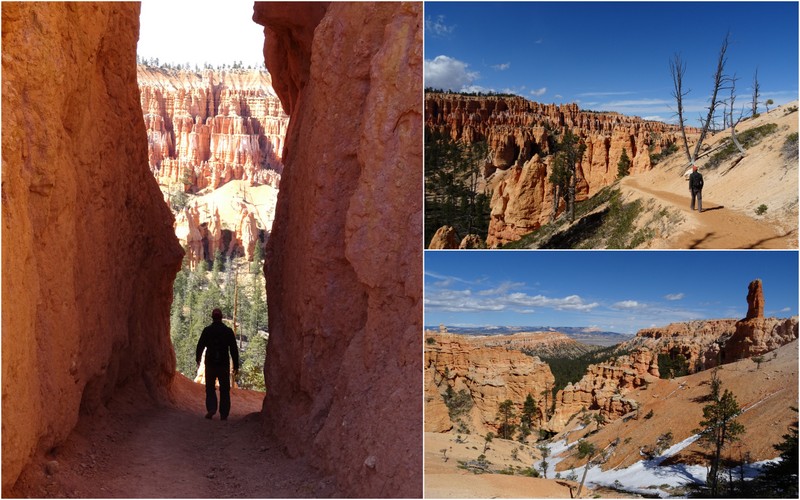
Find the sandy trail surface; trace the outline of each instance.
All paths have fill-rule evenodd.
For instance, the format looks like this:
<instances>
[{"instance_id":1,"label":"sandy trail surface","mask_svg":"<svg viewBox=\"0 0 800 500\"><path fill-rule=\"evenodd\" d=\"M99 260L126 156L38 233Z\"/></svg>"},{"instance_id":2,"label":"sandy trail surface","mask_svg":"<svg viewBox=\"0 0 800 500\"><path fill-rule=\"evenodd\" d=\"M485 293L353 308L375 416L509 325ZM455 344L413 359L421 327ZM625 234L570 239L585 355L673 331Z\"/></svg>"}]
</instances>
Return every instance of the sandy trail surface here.
<instances>
[{"instance_id":1,"label":"sandy trail surface","mask_svg":"<svg viewBox=\"0 0 800 500\"><path fill-rule=\"evenodd\" d=\"M662 204L677 210L687 219L688 223L683 225L684 230L676 235L667 242L670 248L687 249L782 249L795 247L797 239L796 229L784 232L767 222L757 220L736 210L728 208L712 199L703 198L703 213L690 210L691 196L688 191L683 195L651 188L644 185L637 181L636 177L627 177L622 184L646 198L653 198Z\"/></svg>"},{"instance_id":2,"label":"sandy trail surface","mask_svg":"<svg viewBox=\"0 0 800 500\"><path fill-rule=\"evenodd\" d=\"M212 420L204 419L204 387L177 375L172 391L173 403L167 406L138 401L134 395L126 395L115 400L103 414L82 421L64 444L53 450L24 472L17 485L13 496L53 497L124 498L317 497L333 495L332 484L302 460L289 458L263 433L261 410L264 393L232 389L232 409L227 421L220 421L218 413Z\"/></svg>"}]
</instances>

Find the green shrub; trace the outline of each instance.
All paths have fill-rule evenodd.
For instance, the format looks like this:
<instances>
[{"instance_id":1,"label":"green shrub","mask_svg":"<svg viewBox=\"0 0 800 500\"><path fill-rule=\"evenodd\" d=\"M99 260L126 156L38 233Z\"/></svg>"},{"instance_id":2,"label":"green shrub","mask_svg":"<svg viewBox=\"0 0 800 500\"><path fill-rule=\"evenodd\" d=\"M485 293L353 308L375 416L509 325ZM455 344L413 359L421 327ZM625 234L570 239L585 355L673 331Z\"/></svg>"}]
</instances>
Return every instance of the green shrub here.
<instances>
[{"instance_id":1,"label":"green shrub","mask_svg":"<svg viewBox=\"0 0 800 500\"><path fill-rule=\"evenodd\" d=\"M650 154L651 165L655 165L666 157L671 155L678 151L679 147L677 143L672 143L661 151L660 153Z\"/></svg>"},{"instance_id":2,"label":"green shrub","mask_svg":"<svg viewBox=\"0 0 800 500\"><path fill-rule=\"evenodd\" d=\"M755 213L760 216L767 212L767 208L768 208L765 204L761 204L755 209Z\"/></svg>"},{"instance_id":3,"label":"green shrub","mask_svg":"<svg viewBox=\"0 0 800 500\"><path fill-rule=\"evenodd\" d=\"M738 139L743 148L747 149L755 145L765 137L777 131L778 125L774 123L769 123L743 132L737 136ZM734 155L738 153L738 149L734 143L729 139L724 139L725 146L713 154L705 166L706 171L717 167Z\"/></svg>"},{"instance_id":4,"label":"green shrub","mask_svg":"<svg viewBox=\"0 0 800 500\"><path fill-rule=\"evenodd\" d=\"M783 155L792 160L796 160L798 156L798 131L788 135L783 145L781 150Z\"/></svg>"}]
</instances>

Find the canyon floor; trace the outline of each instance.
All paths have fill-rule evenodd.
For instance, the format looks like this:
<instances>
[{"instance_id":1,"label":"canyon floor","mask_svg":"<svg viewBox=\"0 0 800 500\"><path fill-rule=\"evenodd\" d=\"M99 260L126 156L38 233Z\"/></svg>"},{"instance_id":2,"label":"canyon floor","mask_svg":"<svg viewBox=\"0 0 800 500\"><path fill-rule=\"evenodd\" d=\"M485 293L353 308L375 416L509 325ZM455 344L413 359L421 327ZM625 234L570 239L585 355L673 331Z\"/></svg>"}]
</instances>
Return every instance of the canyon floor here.
<instances>
[{"instance_id":1,"label":"canyon floor","mask_svg":"<svg viewBox=\"0 0 800 500\"><path fill-rule=\"evenodd\" d=\"M18 497L149 498L302 497L322 497L334 495L333 485L301 459L289 459L263 433L261 410L263 393L232 389L232 409L227 421L220 421L218 413L211 421L204 418L204 387L177 374L172 390L172 403L167 406L139 399L131 391L118 397L97 415L83 419L67 441L24 471L11 496Z\"/></svg>"}]
</instances>

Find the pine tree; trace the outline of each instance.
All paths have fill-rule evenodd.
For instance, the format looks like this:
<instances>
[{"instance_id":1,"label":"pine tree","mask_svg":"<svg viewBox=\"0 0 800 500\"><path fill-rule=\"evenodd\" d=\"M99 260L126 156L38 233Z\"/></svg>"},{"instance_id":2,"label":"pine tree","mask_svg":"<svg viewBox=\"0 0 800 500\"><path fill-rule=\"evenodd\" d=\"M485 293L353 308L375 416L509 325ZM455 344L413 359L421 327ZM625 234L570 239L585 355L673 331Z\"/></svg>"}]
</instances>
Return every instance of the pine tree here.
<instances>
[{"instance_id":1,"label":"pine tree","mask_svg":"<svg viewBox=\"0 0 800 500\"><path fill-rule=\"evenodd\" d=\"M787 498L798 498L798 469L800 465L798 461L798 422L796 421L790 425L788 434L784 434L782 442L773 446L780 454L779 460L774 463L765 464L762 474L756 479L761 491L765 493L757 496L763 496ZM792 409L797 413L797 408Z\"/></svg>"},{"instance_id":2,"label":"pine tree","mask_svg":"<svg viewBox=\"0 0 800 500\"><path fill-rule=\"evenodd\" d=\"M521 422L525 424L529 427L533 427L533 419L535 414L538 413L538 408L535 400L530 393L528 394L523 404L523 409L521 417Z\"/></svg>"},{"instance_id":3,"label":"pine tree","mask_svg":"<svg viewBox=\"0 0 800 500\"><path fill-rule=\"evenodd\" d=\"M514 403L508 399L500 403L497 415L501 422L499 429L499 435L504 439L510 439L516 429L516 425L512 422L516 418L516 414L514 410Z\"/></svg>"},{"instance_id":4,"label":"pine tree","mask_svg":"<svg viewBox=\"0 0 800 500\"><path fill-rule=\"evenodd\" d=\"M617 177L620 179L628 175L629 175L631 162L630 158L628 157L626 149L623 148L621 156L617 166L618 166L618 173Z\"/></svg>"},{"instance_id":5,"label":"pine tree","mask_svg":"<svg viewBox=\"0 0 800 500\"><path fill-rule=\"evenodd\" d=\"M735 421L741 411L734 395L727 388L720 397L721 384L715 373L712 377L712 384L710 392L711 402L703 408L703 419L700 423L701 428L693 430L700 435L700 444L705 447L711 449L711 466L707 481L711 495L715 497L719 495L719 480L722 475L721 467L722 452L727 445L736 440L745 430L744 426Z\"/></svg>"}]
</instances>

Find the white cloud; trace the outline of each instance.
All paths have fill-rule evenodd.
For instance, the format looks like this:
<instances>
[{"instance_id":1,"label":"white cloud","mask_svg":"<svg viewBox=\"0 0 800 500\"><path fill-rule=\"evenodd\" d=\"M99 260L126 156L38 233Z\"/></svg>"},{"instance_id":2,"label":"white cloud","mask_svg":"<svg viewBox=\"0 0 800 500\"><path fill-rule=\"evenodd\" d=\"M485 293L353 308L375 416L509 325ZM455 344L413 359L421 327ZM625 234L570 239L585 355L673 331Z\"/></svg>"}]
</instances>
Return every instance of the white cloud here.
<instances>
[{"instance_id":1,"label":"white cloud","mask_svg":"<svg viewBox=\"0 0 800 500\"><path fill-rule=\"evenodd\" d=\"M445 16L439 14L434 21L431 17L427 17L425 21L425 27L428 33L440 37L447 37L453 34L453 33L457 25L449 25L445 24Z\"/></svg>"},{"instance_id":2,"label":"white cloud","mask_svg":"<svg viewBox=\"0 0 800 500\"><path fill-rule=\"evenodd\" d=\"M610 308L617 309L638 309L644 307L644 305L634 300L624 300L626 301L615 302Z\"/></svg>"},{"instance_id":3,"label":"white cloud","mask_svg":"<svg viewBox=\"0 0 800 500\"><path fill-rule=\"evenodd\" d=\"M790 307L786 307L782 309L779 312L783 313L792 311Z\"/></svg>"},{"instance_id":4,"label":"white cloud","mask_svg":"<svg viewBox=\"0 0 800 500\"><path fill-rule=\"evenodd\" d=\"M675 301L683 299L685 295L684 293L676 293L674 294L668 294L664 296L665 299L671 301Z\"/></svg>"},{"instance_id":5,"label":"white cloud","mask_svg":"<svg viewBox=\"0 0 800 500\"><path fill-rule=\"evenodd\" d=\"M572 295L561 298L549 297L542 295L531 295L521 292L508 293L509 289L520 286L516 283L507 283L490 290L481 291L474 294L469 289L461 290L432 290L427 293L424 302L426 310L464 313L492 311L510 311L527 314L533 313L536 308L547 308L561 311L566 310L584 312L588 312L599 306L597 302L588 303L578 295Z\"/></svg>"},{"instance_id":6,"label":"white cloud","mask_svg":"<svg viewBox=\"0 0 800 500\"><path fill-rule=\"evenodd\" d=\"M432 60L425 60L424 64L425 86L447 90L460 90L471 85L479 77L479 73L468 71L468 64L453 58L444 55L440 55Z\"/></svg>"},{"instance_id":7,"label":"white cloud","mask_svg":"<svg viewBox=\"0 0 800 500\"><path fill-rule=\"evenodd\" d=\"M557 94L553 96L555 97L553 98L558 99L563 99L563 96L561 94Z\"/></svg>"},{"instance_id":8,"label":"white cloud","mask_svg":"<svg viewBox=\"0 0 800 500\"><path fill-rule=\"evenodd\" d=\"M508 63L504 63L490 66L493 68L499 71L503 71L509 69L511 65L509 61Z\"/></svg>"},{"instance_id":9,"label":"white cloud","mask_svg":"<svg viewBox=\"0 0 800 500\"><path fill-rule=\"evenodd\" d=\"M531 95L539 97L545 94L547 90L545 86L541 88L532 90L530 92Z\"/></svg>"},{"instance_id":10,"label":"white cloud","mask_svg":"<svg viewBox=\"0 0 800 500\"><path fill-rule=\"evenodd\" d=\"M577 94L578 96L587 97L602 97L607 96L626 95L635 94L631 91L620 91L618 92L586 92Z\"/></svg>"},{"instance_id":11,"label":"white cloud","mask_svg":"<svg viewBox=\"0 0 800 500\"><path fill-rule=\"evenodd\" d=\"M540 38L538 39L533 43L538 44L542 44L544 39Z\"/></svg>"}]
</instances>

